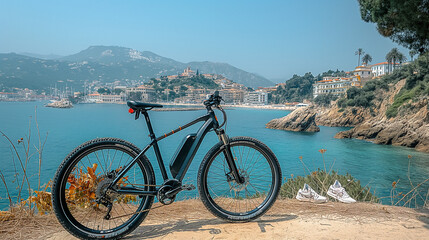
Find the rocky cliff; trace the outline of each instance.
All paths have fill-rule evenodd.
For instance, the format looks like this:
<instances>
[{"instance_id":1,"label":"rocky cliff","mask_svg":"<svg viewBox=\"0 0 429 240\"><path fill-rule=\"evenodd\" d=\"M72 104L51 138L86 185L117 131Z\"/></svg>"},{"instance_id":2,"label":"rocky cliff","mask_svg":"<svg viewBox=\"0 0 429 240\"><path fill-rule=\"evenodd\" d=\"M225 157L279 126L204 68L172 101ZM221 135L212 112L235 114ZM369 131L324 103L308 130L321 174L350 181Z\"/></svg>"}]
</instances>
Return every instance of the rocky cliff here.
<instances>
[{"instance_id":1,"label":"rocky cliff","mask_svg":"<svg viewBox=\"0 0 429 240\"><path fill-rule=\"evenodd\" d=\"M286 116L282 118L272 120L266 124L266 128L278 129L292 131L317 132L321 129L317 126L315 121L317 112L310 108L298 108Z\"/></svg>"},{"instance_id":2,"label":"rocky cliff","mask_svg":"<svg viewBox=\"0 0 429 240\"><path fill-rule=\"evenodd\" d=\"M355 127L349 130L337 133L334 138L353 138L371 141L378 144L394 145L410 147L423 152L429 152L429 101L427 96L422 96L417 99L409 100L403 103L396 117L390 118L386 117L386 110L395 102L395 97L405 85L406 80L402 80L389 86L389 90L378 89L375 94L376 96L371 107L350 107L340 108L334 103L329 107L313 107L297 110L282 118L270 121L266 126L269 128L281 129L293 131L319 131L318 125L337 127Z\"/></svg>"},{"instance_id":3,"label":"rocky cliff","mask_svg":"<svg viewBox=\"0 0 429 240\"><path fill-rule=\"evenodd\" d=\"M353 138L369 140L378 144L395 145L415 148L420 151L429 152L429 120L428 99L422 99L413 103L408 103L407 108L402 110L399 116L391 119L388 119L379 115L367 119L348 131L340 132L334 136L337 138Z\"/></svg>"},{"instance_id":4,"label":"rocky cliff","mask_svg":"<svg viewBox=\"0 0 429 240\"><path fill-rule=\"evenodd\" d=\"M427 97L422 97L417 100L410 100L404 104L395 118L386 118L386 111L389 106L393 104L395 97L405 85L405 80L402 80L391 86L389 91L378 90L377 97L374 101L374 107L369 108L355 107L348 107L344 109L339 109L336 105L329 108L316 109L317 114L316 121L318 125L331 126L340 126L355 127L347 131L340 132L334 136L337 138L354 138L372 141L378 144L405 146L415 148L420 151L429 152L429 110Z\"/></svg>"}]
</instances>

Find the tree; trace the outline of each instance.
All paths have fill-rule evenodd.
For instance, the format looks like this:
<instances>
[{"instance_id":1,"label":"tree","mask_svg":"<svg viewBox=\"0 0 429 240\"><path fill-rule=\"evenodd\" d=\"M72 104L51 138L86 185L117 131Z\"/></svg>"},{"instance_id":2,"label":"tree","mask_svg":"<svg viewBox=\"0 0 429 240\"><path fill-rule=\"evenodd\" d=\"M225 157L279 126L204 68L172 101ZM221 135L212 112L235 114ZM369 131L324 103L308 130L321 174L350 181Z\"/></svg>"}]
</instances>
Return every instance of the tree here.
<instances>
[{"instance_id":1,"label":"tree","mask_svg":"<svg viewBox=\"0 0 429 240\"><path fill-rule=\"evenodd\" d=\"M399 52L398 53L397 59L400 64L401 64L407 60L406 56L403 54Z\"/></svg>"},{"instance_id":2,"label":"tree","mask_svg":"<svg viewBox=\"0 0 429 240\"><path fill-rule=\"evenodd\" d=\"M413 60L413 58L416 54L417 56L417 51L413 49L412 50L411 49L409 53L411 60L412 62Z\"/></svg>"},{"instance_id":3,"label":"tree","mask_svg":"<svg viewBox=\"0 0 429 240\"><path fill-rule=\"evenodd\" d=\"M124 92L124 90L119 88L115 88L113 92L114 92L115 95L118 95L122 92Z\"/></svg>"},{"instance_id":4,"label":"tree","mask_svg":"<svg viewBox=\"0 0 429 240\"><path fill-rule=\"evenodd\" d=\"M406 61L406 59L405 55L400 52L399 52L398 48L393 48L388 54L387 52L386 59L387 61L389 66L388 67L389 72L393 70L398 62L401 63L405 61Z\"/></svg>"},{"instance_id":5,"label":"tree","mask_svg":"<svg viewBox=\"0 0 429 240\"><path fill-rule=\"evenodd\" d=\"M358 55L358 66L360 66L360 59L361 55L363 55L365 53L362 48L358 48L358 49L355 53L355 55Z\"/></svg>"},{"instance_id":6,"label":"tree","mask_svg":"<svg viewBox=\"0 0 429 240\"><path fill-rule=\"evenodd\" d=\"M369 54L365 54L362 59L362 62L366 65L370 62L372 62L372 58Z\"/></svg>"},{"instance_id":7,"label":"tree","mask_svg":"<svg viewBox=\"0 0 429 240\"><path fill-rule=\"evenodd\" d=\"M367 22L372 22L377 24L377 29L382 36L388 37L394 41L410 49L413 49L421 53L426 53L429 49L429 4L427 0L358 0L362 19Z\"/></svg>"},{"instance_id":8,"label":"tree","mask_svg":"<svg viewBox=\"0 0 429 240\"><path fill-rule=\"evenodd\" d=\"M100 94L110 94L111 93L110 89L106 88L100 88L96 91Z\"/></svg>"},{"instance_id":9,"label":"tree","mask_svg":"<svg viewBox=\"0 0 429 240\"><path fill-rule=\"evenodd\" d=\"M134 101L140 101L144 98L142 98L142 93L140 92L129 92L129 94L128 99Z\"/></svg>"},{"instance_id":10,"label":"tree","mask_svg":"<svg viewBox=\"0 0 429 240\"><path fill-rule=\"evenodd\" d=\"M314 100L315 103L322 106L329 106L331 102L331 101L335 101L338 97L330 93L326 94L325 94L317 96Z\"/></svg>"}]
</instances>

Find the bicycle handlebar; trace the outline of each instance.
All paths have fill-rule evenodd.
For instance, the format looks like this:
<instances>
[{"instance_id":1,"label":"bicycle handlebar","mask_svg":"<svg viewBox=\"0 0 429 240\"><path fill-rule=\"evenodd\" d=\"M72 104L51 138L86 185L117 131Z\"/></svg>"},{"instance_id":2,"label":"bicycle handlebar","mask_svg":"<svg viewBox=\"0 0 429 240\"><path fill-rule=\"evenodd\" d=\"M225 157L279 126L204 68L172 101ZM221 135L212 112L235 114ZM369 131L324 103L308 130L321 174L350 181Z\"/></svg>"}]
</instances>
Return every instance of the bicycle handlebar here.
<instances>
[{"instance_id":1,"label":"bicycle handlebar","mask_svg":"<svg viewBox=\"0 0 429 240\"><path fill-rule=\"evenodd\" d=\"M221 101L223 100L221 96L219 96L219 91L215 91L214 94L210 95L208 99L204 101L204 105L207 107L210 107L214 105L216 108L219 104L220 106Z\"/></svg>"},{"instance_id":2,"label":"bicycle handlebar","mask_svg":"<svg viewBox=\"0 0 429 240\"><path fill-rule=\"evenodd\" d=\"M204 104L208 110L213 106L218 109L223 113L224 119L223 123L222 124L217 127L220 128L225 125L225 124L227 120L226 114L223 108L221 107L220 106L221 101L223 101L222 97L219 95L219 91L215 91L214 94L210 95L208 99L204 101Z\"/></svg>"}]
</instances>

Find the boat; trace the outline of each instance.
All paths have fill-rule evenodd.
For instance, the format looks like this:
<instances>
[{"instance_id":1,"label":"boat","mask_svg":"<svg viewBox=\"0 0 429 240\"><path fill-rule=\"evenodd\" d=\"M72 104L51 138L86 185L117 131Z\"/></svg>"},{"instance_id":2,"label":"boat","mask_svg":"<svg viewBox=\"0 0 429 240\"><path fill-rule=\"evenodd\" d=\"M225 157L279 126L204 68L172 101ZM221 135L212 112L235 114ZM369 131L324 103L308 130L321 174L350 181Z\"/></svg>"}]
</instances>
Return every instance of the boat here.
<instances>
[{"instance_id":1,"label":"boat","mask_svg":"<svg viewBox=\"0 0 429 240\"><path fill-rule=\"evenodd\" d=\"M73 105L70 100L64 99L60 99L62 100L56 101L52 100L51 102L46 104L45 107L62 108L72 108L73 106Z\"/></svg>"}]
</instances>

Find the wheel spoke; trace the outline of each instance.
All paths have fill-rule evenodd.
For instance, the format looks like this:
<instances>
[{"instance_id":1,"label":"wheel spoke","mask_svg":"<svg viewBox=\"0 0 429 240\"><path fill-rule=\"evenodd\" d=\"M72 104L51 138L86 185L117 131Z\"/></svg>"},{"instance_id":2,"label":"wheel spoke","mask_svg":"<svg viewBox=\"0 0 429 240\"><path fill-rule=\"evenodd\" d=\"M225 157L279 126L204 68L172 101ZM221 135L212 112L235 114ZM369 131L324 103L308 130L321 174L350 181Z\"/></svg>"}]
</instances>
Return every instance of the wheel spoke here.
<instances>
[{"instance_id":1,"label":"wheel spoke","mask_svg":"<svg viewBox=\"0 0 429 240\"><path fill-rule=\"evenodd\" d=\"M272 161L275 161L268 158L269 154L259 147L255 147L254 143L248 144L240 140L239 143L231 142L230 146L232 155L240 175L244 180L243 184L237 183L231 174L229 168L226 164L226 160L222 150L217 152L208 160L204 184L208 188L207 192L211 200L207 203L215 205L214 209L222 214L240 216L240 220L244 216L250 216L251 213L261 208L268 208L266 199L270 198L273 194L277 195L279 190L273 191L274 181L274 173ZM272 201L268 204L272 205ZM224 218L231 219L229 217Z\"/></svg>"},{"instance_id":2,"label":"wheel spoke","mask_svg":"<svg viewBox=\"0 0 429 240\"><path fill-rule=\"evenodd\" d=\"M65 171L65 175L61 176L55 181L66 181L65 186L59 188L60 195L65 196L65 204L69 211L63 213L68 217L64 221L74 220L72 227L81 232L81 236L88 236L86 232L90 232L94 234L101 234L101 231L117 231L126 227L130 227L129 224L139 224L132 220L138 215L148 213L141 211L143 207L149 200L153 202L153 197L145 196L140 198L139 196L119 194L110 190L107 188L113 180L114 176L107 175L107 173L116 174L119 169L123 168L123 162L127 163L130 159L134 159L137 153L130 152L131 147L124 147L120 144L114 144L109 141L108 143L94 144L94 147L89 147L82 153L71 155L68 159L64 168L72 170ZM137 186L144 190L148 190L150 185L154 185L154 178L142 161L146 161L144 155L132 168L127 171L117 184L118 187L125 186ZM105 217L108 211L107 204L111 204L112 208L110 212L111 218L107 220ZM57 211L62 211L63 207L53 207ZM96 199L102 201L97 203Z\"/></svg>"}]
</instances>

